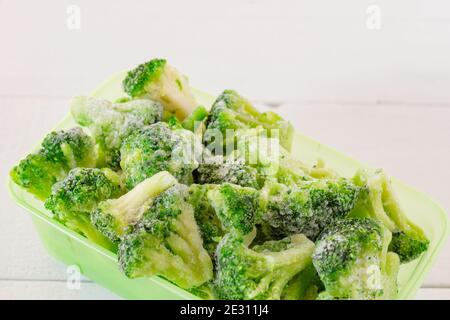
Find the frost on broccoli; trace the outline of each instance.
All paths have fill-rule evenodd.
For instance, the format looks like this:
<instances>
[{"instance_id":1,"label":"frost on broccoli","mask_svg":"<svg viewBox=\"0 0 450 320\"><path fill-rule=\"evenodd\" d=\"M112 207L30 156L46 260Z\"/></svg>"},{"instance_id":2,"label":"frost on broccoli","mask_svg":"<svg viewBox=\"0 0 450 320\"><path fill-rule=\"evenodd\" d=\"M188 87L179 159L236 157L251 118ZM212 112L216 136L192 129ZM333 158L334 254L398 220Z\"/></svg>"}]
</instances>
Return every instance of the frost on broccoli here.
<instances>
[{"instance_id":1,"label":"frost on broccoli","mask_svg":"<svg viewBox=\"0 0 450 320\"><path fill-rule=\"evenodd\" d=\"M265 186L262 190L261 198L262 221L266 223L273 234L284 235L284 236L297 233L302 233L312 240L316 239L317 237L324 228L334 223L336 219L345 217L354 206L358 196L360 188L356 186L344 178L336 180L318 180L306 181L301 185L289 187L285 185L274 182L267 182Z\"/></svg>"},{"instance_id":2,"label":"frost on broccoli","mask_svg":"<svg viewBox=\"0 0 450 320\"><path fill-rule=\"evenodd\" d=\"M277 136L280 140L281 145L286 149L290 150L292 144L294 131L292 125L274 112L269 112L261 113L248 101L233 90L225 90L217 99L212 106L207 123L207 130L205 134L205 142L209 144L213 143L218 144L223 143L224 150L230 143L235 145L237 136L236 131L240 129L258 128L262 129L267 133L268 137ZM221 142L215 140L220 137L224 138Z\"/></svg>"},{"instance_id":3,"label":"frost on broccoli","mask_svg":"<svg viewBox=\"0 0 450 320\"><path fill-rule=\"evenodd\" d=\"M220 299L233 300L249 300L254 299L261 300L266 299L275 300L280 299L283 290L288 282L311 263L311 256L314 250L314 244L303 235L294 235L279 241L274 241L250 248L245 243L243 236L236 233L229 233L221 241L217 250L217 275L215 283L216 291Z\"/></svg>"},{"instance_id":4,"label":"frost on broccoli","mask_svg":"<svg viewBox=\"0 0 450 320\"><path fill-rule=\"evenodd\" d=\"M252 188L238 186L229 183L225 183L208 191L208 199L212 207L213 207L225 230L230 231L236 231L241 233L244 235L249 234L255 227L255 225L259 219L259 195L258 191Z\"/></svg>"},{"instance_id":5,"label":"frost on broccoli","mask_svg":"<svg viewBox=\"0 0 450 320\"><path fill-rule=\"evenodd\" d=\"M368 216L381 222L393 233L390 246L390 250L398 254L403 264L417 258L428 249L429 241L421 228L413 223L408 217L401 207L389 179L383 171L379 170L372 175L369 175L361 170L354 178L355 183L365 188L353 213L355 216Z\"/></svg>"},{"instance_id":6,"label":"frost on broccoli","mask_svg":"<svg viewBox=\"0 0 450 320\"><path fill-rule=\"evenodd\" d=\"M204 185L192 184L189 188L189 196L188 201L193 206L195 218L203 240L203 245L213 259L214 257L216 248L225 233L223 226L214 209L208 199L208 192L217 186L210 185Z\"/></svg>"},{"instance_id":7,"label":"frost on broccoli","mask_svg":"<svg viewBox=\"0 0 450 320\"><path fill-rule=\"evenodd\" d=\"M163 104L166 110L172 112L181 120L185 119L198 105L191 92L187 78L179 73L176 69L169 65L166 60L160 59L154 59L138 66L129 72L123 82L123 89L129 95L134 98L149 98L157 101Z\"/></svg>"},{"instance_id":8,"label":"frost on broccoli","mask_svg":"<svg viewBox=\"0 0 450 320\"><path fill-rule=\"evenodd\" d=\"M188 184L192 183L192 171L198 167L198 158L200 157L203 147L200 142L191 131L180 129L172 130L167 123L160 122L141 129L133 134L124 141L121 150L121 165L124 175L126 187L130 189L145 179L161 171L168 171L178 179L180 183Z\"/></svg>"},{"instance_id":9,"label":"frost on broccoli","mask_svg":"<svg viewBox=\"0 0 450 320\"><path fill-rule=\"evenodd\" d=\"M54 184L64 178L70 170L76 167L95 167L96 163L96 151L93 140L80 128L74 128L69 130L53 132L47 135L43 141L39 150L34 153L29 155L16 166L12 170L10 174L13 181L40 199L45 200L51 193L51 189Z\"/></svg>"},{"instance_id":10,"label":"frost on broccoli","mask_svg":"<svg viewBox=\"0 0 450 320\"><path fill-rule=\"evenodd\" d=\"M161 121L162 117L163 109L162 105L154 101L144 99L113 103L107 100L84 97L76 97L72 102L71 108L72 114L77 123L90 129L99 147L99 167L108 166L114 168L119 168L120 158L120 148L124 139L134 132L143 127Z\"/></svg>"},{"instance_id":11,"label":"frost on broccoli","mask_svg":"<svg viewBox=\"0 0 450 320\"><path fill-rule=\"evenodd\" d=\"M177 183L176 179L167 172L163 171L145 180L139 184L133 189L118 199L112 199L101 202L91 216L92 223L101 233L113 242L117 242L141 219L143 215L150 207L156 196L163 192Z\"/></svg>"},{"instance_id":12,"label":"frost on broccoli","mask_svg":"<svg viewBox=\"0 0 450 320\"><path fill-rule=\"evenodd\" d=\"M114 247L110 241L94 228L90 220L90 215L100 202L109 199L116 198L122 194L122 189L120 183L120 177L114 172L109 169L83 168L77 168L70 171L65 179L55 184L51 195L45 203L45 207L54 213L54 218L73 230L85 236L92 241L110 249Z\"/></svg>"},{"instance_id":13,"label":"frost on broccoli","mask_svg":"<svg viewBox=\"0 0 450 320\"><path fill-rule=\"evenodd\" d=\"M391 237L390 231L370 218L350 218L336 222L319 236L313 256L313 263L327 291L320 294L319 299L392 299L396 297L397 289L396 282L399 265L399 258L396 253L388 252L388 248Z\"/></svg>"},{"instance_id":14,"label":"frost on broccoli","mask_svg":"<svg viewBox=\"0 0 450 320\"><path fill-rule=\"evenodd\" d=\"M260 185L265 179L275 180L283 184L290 185L295 185L311 179L310 170L301 162L293 158L291 154L280 145L280 140L275 137L268 137L266 131L260 128L255 128L251 129L240 129L236 131L237 141L236 150L230 155L238 159L244 159L246 165L250 166L256 169L258 174L258 178Z\"/></svg>"},{"instance_id":15,"label":"frost on broccoli","mask_svg":"<svg viewBox=\"0 0 450 320\"><path fill-rule=\"evenodd\" d=\"M230 183L239 185L245 187L251 187L257 189L259 189L258 173L256 169L246 164L244 159L235 158L235 157L212 156L204 158L194 173L194 179L196 183L203 184L213 184Z\"/></svg>"},{"instance_id":16,"label":"frost on broccoli","mask_svg":"<svg viewBox=\"0 0 450 320\"><path fill-rule=\"evenodd\" d=\"M149 277L156 275L162 276L180 287L187 289L198 287L212 279L213 275L213 267L211 259L203 245L199 229L195 220L192 206L187 201L189 187L179 184L167 190L155 198L151 206L144 214L141 221L132 234L126 236L120 245L119 254L119 263L122 270L129 278Z\"/></svg>"}]
</instances>

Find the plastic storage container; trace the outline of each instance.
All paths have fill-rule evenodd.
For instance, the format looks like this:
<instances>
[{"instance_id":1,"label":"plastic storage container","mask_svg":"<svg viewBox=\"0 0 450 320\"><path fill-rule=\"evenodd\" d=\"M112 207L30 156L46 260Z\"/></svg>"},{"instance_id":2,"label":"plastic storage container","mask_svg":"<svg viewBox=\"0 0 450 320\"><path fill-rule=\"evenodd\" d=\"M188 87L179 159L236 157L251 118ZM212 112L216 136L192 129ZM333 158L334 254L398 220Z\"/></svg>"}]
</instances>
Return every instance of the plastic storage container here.
<instances>
[{"instance_id":1,"label":"plastic storage container","mask_svg":"<svg viewBox=\"0 0 450 320\"><path fill-rule=\"evenodd\" d=\"M34 223L42 242L49 254L68 265L75 265L79 267L83 275L109 289L122 297L129 299L196 299L198 298L159 277L129 280L118 269L116 255L89 241L82 236L70 230L51 218L51 213L44 208L43 203L16 185L10 179L9 188L12 197L16 203L30 212ZM449 234L449 227L447 214L429 197L394 179L393 183L401 203L411 219L423 228L430 241L429 250L418 259L401 266L399 274L399 299L413 299L417 291L431 267ZM357 169L369 167L307 137L297 133L295 137L292 153L298 158L307 163L312 164L319 158L324 159L327 166L333 169L342 175L349 177L353 175ZM109 79L91 94L95 97L113 100L125 96L120 85L125 74L121 73ZM195 90L196 99L204 106L210 106L215 98ZM74 122L69 114L55 129L65 129L75 126Z\"/></svg>"}]
</instances>

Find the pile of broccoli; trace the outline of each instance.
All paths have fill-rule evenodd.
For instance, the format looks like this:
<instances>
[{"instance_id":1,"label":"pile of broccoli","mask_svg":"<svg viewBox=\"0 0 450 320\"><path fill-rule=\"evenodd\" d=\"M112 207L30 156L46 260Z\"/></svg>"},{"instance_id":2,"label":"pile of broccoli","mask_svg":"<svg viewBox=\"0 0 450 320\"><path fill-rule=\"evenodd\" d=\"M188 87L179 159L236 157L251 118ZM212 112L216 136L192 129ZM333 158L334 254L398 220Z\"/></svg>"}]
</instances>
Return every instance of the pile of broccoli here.
<instances>
[{"instance_id":1,"label":"pile of broccoli","mask_svg":"<svg viewBox=\"0 0 450 320\"><path fill-rule=\"evenodd\" d=\"M123 90L129 96L114 102L90 97L78 97L73 100L71 110L74 119L79 126L69 130L53 132L46 136L39 148L14 167L10 174L13 181L44 202L56 221L91 241L117 254L119 268L129 278L160 276L202 298L239 300L258 299L310 300L317 299L395 299L397 292L397 276L400 265L418 258L427 250L429 241L421 228L414 224L400 206L390 181L384 172L359 172L352 178L342 177L319 161L314 167L308 167L290 154L295 132L290 123L273 112L261 113L246 99L233 90L225 90L212 105L210 111L196 102L186 78L164 60L154 59L129 71L123 82Z\"/></svg>"}]
</instances>

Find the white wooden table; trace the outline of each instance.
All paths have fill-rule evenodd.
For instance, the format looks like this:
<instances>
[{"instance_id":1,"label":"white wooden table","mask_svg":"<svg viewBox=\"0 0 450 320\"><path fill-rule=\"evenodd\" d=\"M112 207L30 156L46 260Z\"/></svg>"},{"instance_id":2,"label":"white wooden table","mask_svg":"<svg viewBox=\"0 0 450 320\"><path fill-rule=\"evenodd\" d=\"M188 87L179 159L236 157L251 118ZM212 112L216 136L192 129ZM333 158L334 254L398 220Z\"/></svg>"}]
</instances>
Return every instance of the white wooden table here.
<instances>
[{"instance_id":1,"label":"white wooden table","mask_svg":"<svg viewBox=\"0 0 450 320\"><path fill-rule=\"evenodd\" d=\"M0 0L0 144L0 181L6 181L9 169L66 113L70 96L87 93L110 74L155 56L167 57L188 74L194 85L214 93L231 86L268 106L276 106L275 110L292 121L298 130L324 143L372 165L385 168L387 172L429 194L450 213L450 61L450 35L448 2L440 1L434 6L421 7L417 1L400 1L396 6L383 2L387 14L385 27L377 33L368 33L364 26L365 7L360 5L361 1L348 1L348 7L326 3L331 14L324 15L320 8L326 2L319 1L309 4L291 0L281 7L274 1L228 1L217 8L205 0L183 1L178 11L164 1L140 2L131 9L124 0L113 3L105 1L71 1L81 8L81 30L69 30L66 25L68 2ZM47 256L39 241L29 216L9 199L3 182L0 193L0 299L114 299L118 297L88 280L83 281L79 290L67 289L67 267ZM418 294L419 299L450 299L450 244L447 244ZM409 15L398 9L406 5L413 11ZM386 51L373 49L372 43L385 47ZM165 25L171 12L171 26Z\"/></svg>"}]
</instances>

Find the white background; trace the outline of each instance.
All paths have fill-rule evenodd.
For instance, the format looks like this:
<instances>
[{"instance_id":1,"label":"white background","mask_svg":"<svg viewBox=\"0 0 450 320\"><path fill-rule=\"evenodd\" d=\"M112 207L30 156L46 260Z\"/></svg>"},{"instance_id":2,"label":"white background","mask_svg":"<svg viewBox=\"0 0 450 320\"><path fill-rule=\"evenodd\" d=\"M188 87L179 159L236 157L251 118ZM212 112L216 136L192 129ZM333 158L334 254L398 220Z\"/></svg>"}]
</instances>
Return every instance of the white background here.
<instances>
[{"instance_id":1,"label":"white background","mask_svg":"<svg viewBox=\"0 0 450 320\"><path fill-rule=\"evenodd\" d=\"M109 75L154 57L164 57L189 76L192 85L215 94L226 88L234 88L261 104L272 107L292 121L298 130L374 166L383 167L391 174L429 194L450 212L450 2L445 0L420 0L374 1L355 0L327 1L261 0L119 1L14 1L0 0L0 180L5 181L10 167L21 157L66 113L71 96L88 93ZM67 276L65 267L47 256L40 244L29 217L9 200L4 188L0 188L0 298L116 298L113 294L86 280L79 290L67 290L65 281ZM447 245L424 284L425 289L420 291L419 298L450 298L450 249ZM381 11L381 30L372 30L367 27L367 7L376 4ZM78 5L81 11L80 30L69 29L67 9L72 4Z\"/></svg>"}]
</instances>

